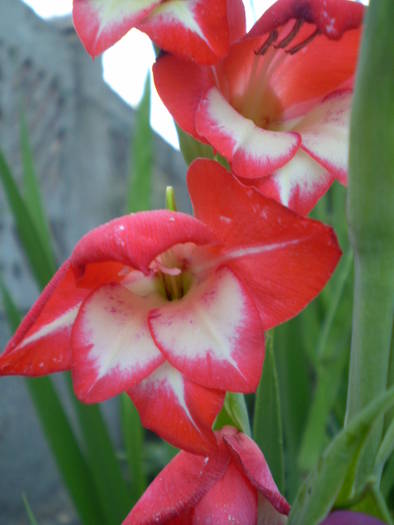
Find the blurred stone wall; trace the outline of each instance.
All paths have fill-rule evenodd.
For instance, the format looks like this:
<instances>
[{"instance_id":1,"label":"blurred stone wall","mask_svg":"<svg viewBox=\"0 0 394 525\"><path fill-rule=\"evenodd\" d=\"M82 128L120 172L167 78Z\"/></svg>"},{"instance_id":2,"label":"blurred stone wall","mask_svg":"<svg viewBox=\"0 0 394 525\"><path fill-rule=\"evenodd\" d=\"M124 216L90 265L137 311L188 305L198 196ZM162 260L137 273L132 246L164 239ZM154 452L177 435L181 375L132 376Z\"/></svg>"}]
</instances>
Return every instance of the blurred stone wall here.
<instances>
[{"instance_id":1,"label":"blurred stone wall","mask_svg":"<svg viewBox=\"0 0 394 525\"><path fill-rule=\"evenodd\" d=\"M123 213L125 208L125 191L134 118L133 111L102 81L102 65L100 60L93 61L87 56L75 34L69 17L47 22L40 19L26 6L18 0L0 0L0 146L16 176L21 179L21 166L19 136L21 107L26 115L38 175L55 242L56 254L59 262L65 259L78 239L91 228ZM0 524L17 525L27 522L21 498L22 491L26 494L42 525L72 523L72 512L34 413L23 378L0 378ZM12 218L0 185L0 268L1 274L19 307L25 312L39 294L20 249ZM155 141L155 167L153 197L155 207L163 207L165 184L174 184L181 210L188 207L185 186L185 166L179 154L158 137ZM0 350L10 335L0 307ZM110 406L106 408L116 441L118 424L115 411ZM125 74L132 74L125 63Z\"/></svg>"}]
</instances>

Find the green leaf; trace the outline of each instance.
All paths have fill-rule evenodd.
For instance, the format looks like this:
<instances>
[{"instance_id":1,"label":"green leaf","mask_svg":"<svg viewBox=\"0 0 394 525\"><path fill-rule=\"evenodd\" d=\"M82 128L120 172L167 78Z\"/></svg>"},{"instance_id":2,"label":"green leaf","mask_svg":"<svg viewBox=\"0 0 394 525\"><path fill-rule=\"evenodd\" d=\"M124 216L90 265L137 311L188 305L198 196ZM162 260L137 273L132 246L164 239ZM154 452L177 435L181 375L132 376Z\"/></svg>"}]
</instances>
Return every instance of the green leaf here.
<instances>
[{"instance_id":1,"label":"green leaf","mask_svg":"<svg viewBox=\"0 0 394 525\"><path fill-rule=\"evenodd\" d=\"M366 514L374 517L389 525L393 525L393 521L384 499L377 487L376 483L374 482L367 485L361 496L356 503L348 507L349 510Z\"/></svg>"},{"instance_id":2,"label":"green leaf","mask_svg":"<svg viewBox=\"0 0 394 525\"><path fill-rule=\"evenodd\" d=\"M314 467L327 441L326 427L330 413L334 406L339 391L344 369L349 355L347 345L350 337L349 328L350 318L347 323L340 322L344 317L348 317L348 301L344 300L340 305L341 300L345 294L345 300L350 294L351 290L350 286L351 282L349 277L352 269L353 257L350 249L341 261L335 276L335 286L324 322L317 348L317 361L316 366L317 378L315 391L304 432L298 462L301 470L307 471Z\"/></svg>"},{"instance_id":3,"label":"green leaf","mask_svg":"<svg viewBox=\"0 0 394 525\"><path fill-rule=\"evenodd\" d=\"M2 184L17 227L18 234L34 276L39 286L44 287L53 275L55 268L52 261L49 259L36 228L34 221L22 197L6 161L4 155L0 152L0 180Z\"/></svg>"},{"instance_id":4,"label":"green leaf","mask_svg":"<svg viewBox=\"0 0 394 525\"><path fill-rule=\"evenodd\" d=\"M27 499L25 495L26 494L22 494L22 499L25 507L26 513L28 517L30 525L38 525L38 523L35 517Z\"/></svg>"},{"instance_id":5,"label":"green leaf","mask_svg":"<svg viewBox=\"0 0 394 525\"><path fill-rule=\"evenodd\" d=\"M60 473L83 524L104 523L99 497L95 490L90 470L83 456L68 419L52 381L46 377L25 380L27 388L36 410L41 426L51 450ZM8 321L11 329L15 330L22 317L4 283L0 283L0 289Z\"/></svg>"},{"instance_id":6,"label":"green leaf","mask_svg":"<svg viewBox=\"0 0 394 525\"><path fill-rule=\"evenodd\" d=\"M11 296L2 279L0 274L0 291L2 296L2 300L9 326L12 332L16 330L19 325L21 321L22 317L16 305Z\"/></svg>"},{"instance_id":7,"label":"green leaf","mask_svg":"<svg viewBox=\"0 0 394 525\"><path fill-rule=\"evenodd\" d=\"M45 251L46 256L54 269L56 265L55 259L53 251L51 235L45 211L42 202L40 190L34 167L34 161L30 145L28 130L24 113L21 114L20 131L21 157L22 157L23 173L24 200L27 208L34 222L37 231L41 238L42 246Z\"/></svg>"},{"instance_id":8,"label":"green leaf","mask_svg":"<svg viewBox=\"0 0 394 525\"><path fill-rule=\"evenodd\" d=\"M301 316L298 317L275 329L275 338L274 342L275 358L278 373L283 430L283 439L285 446L286 484L286 494L289 500L292 501L298 488L301 474L297 464L297 459L302 435L306 422L306 417L310 402L311 394L311 380L308 367L308 357L303 339L305 327Z\"/></svg>"},{"instance_id":9,"label":"green leaf","mask_svg":"<svg viewBox=\"0 0 394 525\"><path fill-rule=\"evenodd\" d=\"M136 111L134 133L131 148L131 158L129 178L129 183L127 207L129 212L135 212L143 210L149 210L151 207L151 190L153 166L153 136L150 124L150 108L151 102L150 75L148 74L146 80L142 99Z\"/></svg>"},{"instance_id":10,"label":"green leaf","mask_svg":"<svg viewBox=\"0 0 394 525\"><path fill-rule=\"evenodd\" d=\"M256 394L253 423L253 438L262 450L267 461L274 479L281 493L285 493L284 471L283 434L282 425L279 389L279 385L273 345L274 333L270 332L266 334L266 352L261 380Z\"/></svg>"},{"instance_id":11,"label":"green leaf","mask_svg":"<svg viewBox=\"0 0 394 525\"><path fill-rule=\"evenodd\" d=\"M350 468L358 461L360 453L368 438L375 422L389 409L394 405L394 388L391 388L364 408L333 440L322 456L317 465L300 488L291 512L288 525L318 525L324 518L334 505Z\"/></svg>"},{"instance_id":12,"label":"green leaf","mask_svg":"<svg viewBox=\"0 0 394 525\"><path fill-rule=\"evenodd\" d=\"M122 393L120 400L121 404L121 416L124 444L129 467L131 482L132 504L136 502L145 490L147 483L143 462L144 434L144 430L141 424L138 412L128 396Z\"/></svg>"},{"instance_id":13,"label":"green leaf","mask_svg":"<svg viewBox=\"0 0 394 525\"><path fill-rule=\"evenodd\" d=\"M125 481L122 475L119 462L116 456L115 451L100 409L99 405L88 405L80 402L74 395L70 374L66 374L66 379L73 404L83 436L87 455L94 481L106 518L105 523L112 525L119 525L130 511L131 505L131 498Z\"/></svg>"},{"instance_id":14,"label":"green leaf","mask_svg":"<svg viewBox=\"0 0 394 525\"><path fill-rule=\"evenodd\" d=\"M381 469L383 466L394 452L394 420L392 420L391 423L386 432L377 454L376 461L376 466L377 464Z\"/></svg>"},{"instance_id":15,"label":"green leaf","mask_svg":"<svg viewBox=\"0 0 394 525\"><path fill-rule=\"evenodd\" d=\"M386 465L382 478L381 487L382 493L391 504L392 511L394 512L394 454L392 454Z\"/></svg>"},{"instance_id":16,"label":"green leaf","mask_svg":"<svg viewBox=\"0 0 394 525\"><path fill-rule=\"evenodd\" d=\"M83 523L87 524L94 523L106 523L103 518L100 500L95 490L93 480L90 469L83 456L57 393L50 379L46 377L25 380L37 412L42 428L52 451L58 468Z\"/></svg>"}]
</instances>

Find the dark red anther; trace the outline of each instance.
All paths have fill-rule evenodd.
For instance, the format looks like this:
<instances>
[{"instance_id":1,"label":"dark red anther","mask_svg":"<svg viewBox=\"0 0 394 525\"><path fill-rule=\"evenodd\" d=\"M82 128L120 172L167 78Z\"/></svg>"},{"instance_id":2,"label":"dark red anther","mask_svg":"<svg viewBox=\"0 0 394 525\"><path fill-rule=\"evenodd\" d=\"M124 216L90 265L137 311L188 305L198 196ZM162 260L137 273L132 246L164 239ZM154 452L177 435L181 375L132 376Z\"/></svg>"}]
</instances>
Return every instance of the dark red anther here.
<instances>
[{"instance_id":1,"label":"dark red anther","mask_svg":"<svg viewBox=\"0 0 394 525\"><path fill-rule=\"evenodd\" d=\"M276 29L271 32L266 40L259 49L255 51L256 56L257 55L264 55L268 50L271 45L277 40L278 36L278 32Z\"/></svg>"},{"instance_id":2,"label":"dark red anther","mask_svg":"<svg viewBox=\"0 0 394 525\"><path fill-rule=\"evenodd\" d=\"M294 38L295 38L304 22L305 21L301 19L297 19L294 24L293 27L287 36L281 40L281 41L274 45L275 48L286 48Z\"/></svg>"},{"instance_id":3,"label":"dark red anther","mask_svg":"<svg viewBox=\"0 0 394 525\"><path fill-rule=\"evenodd\" d=\"M295 54L310 43L317 35L321 34L320 28L316 28L314 32L303 41L298 44L290 49L286 50L286 53L293 55Z\"/></svg>"}]
</instances>

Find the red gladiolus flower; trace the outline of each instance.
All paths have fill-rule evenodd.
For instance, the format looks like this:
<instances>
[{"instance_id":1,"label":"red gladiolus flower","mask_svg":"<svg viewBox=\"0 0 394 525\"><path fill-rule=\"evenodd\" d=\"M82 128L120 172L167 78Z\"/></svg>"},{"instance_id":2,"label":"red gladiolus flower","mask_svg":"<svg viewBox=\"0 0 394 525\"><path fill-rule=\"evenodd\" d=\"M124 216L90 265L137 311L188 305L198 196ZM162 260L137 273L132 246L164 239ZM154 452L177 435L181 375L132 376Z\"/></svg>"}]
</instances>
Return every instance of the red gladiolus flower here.
<instances>
[{"instance_id":1,"label":"red gladiolus flower","mask_svg":"<svg viewBox=\"0 0 394 525\"><path fill-rule=\"evenodd\" d=\"M146 33L161 48L199 63L212 64L227 54L230 43L238 39L245 32L245 15L242 0L182 0L118 0L114 1L102 0L73 0L73 17L76 30L88 53L93 57L97 56L115 43L134 26Z\"/></svg>"},{"instance_id":2,"label":"red gladiolus flower","mask_svg":"<svg viewBox=\"0 0 394 525\"><path fill-rule=\"evenodd\" d=\"M317 222L300 217L277 203L242 185L216 162L198 159L189 169L188 182L196 218L181 213L162 210L129 215L112 221L88 233L76 246L71 256L58 271L20 326L0 359L0 374L17 374L37 376L70 369L76 394L84 402L100 402L126 390L139 410L143 424L177 446L202 454L216 446L211 426L222 404L225 391L254 392L259 381L264 354L263 330L274 326L295 315L320 292L336 265L341 253L331 229Z\"/></svg>"},{"instance_id":3,"label":"red gladiolus flower","mask_svg":"<svg viewBox=\"0 0 394 525\"><path fill-rule=\"evenodd\" d=\"M347 0L279 0L261 18L245 37L232 45L227 56L212 67L201 66L170 55L161 56L154 67L154 77L158 92L180 127L200 141L208 143L229 161L236 176L246 179L267 195L303 214L309 212L317 201L327 190L335 178L345 184L347 176L348 128L354 74L358 52L364 6Z\"/></svg>"},{"instance_id":4,"label":"red gladiolus flower","mask_svg":"<svg viewBox=\"0 0 394 525\"><path fill-rule=\"evenodd\" d=\"M170 525L194 525L211 523L217 525L256 525L258 519L258 524L281 525L285 523L290 507L278 490L263 455L257 446L250 438L231 427L226 427L217 433L218 448L215 454L205 458L181 451L154 480L123 523L123 525L150 525L154 523Z\"/></svg>"}]
</instances>

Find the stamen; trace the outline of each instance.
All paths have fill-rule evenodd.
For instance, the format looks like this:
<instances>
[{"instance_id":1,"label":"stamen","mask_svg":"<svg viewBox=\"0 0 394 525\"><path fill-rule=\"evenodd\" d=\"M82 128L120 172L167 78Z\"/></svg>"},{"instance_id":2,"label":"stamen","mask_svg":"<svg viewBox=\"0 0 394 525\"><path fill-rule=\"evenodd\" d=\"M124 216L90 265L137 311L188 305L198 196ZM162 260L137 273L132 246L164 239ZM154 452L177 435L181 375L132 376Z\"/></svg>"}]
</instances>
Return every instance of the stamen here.
<instances>
[{"instance_id":1,"label":"stamen","mask_svg":"<svg viewBox=\"0 0 394 525\"><path fill-rule=\"evenodd\" d=\"M266 40L259 49L255 51L256 56L257 55L264 55L268 50L273 42L275 42L278 37L278 31L275 29L276 30L272 31Z\"/></svg>"},{"instance_id":2,"label":"stamen","mask_svg":"<svg viewBox=\"0 0 394 525\"><path fill-rule=\"evenodd\" d=\"M282 40L273 46L277 49L280 48L286 48L294 38L295 38L303 24L304 24L304 20L300 19L297 19L293 27L287 36L282 39Z\"/></svg>"},{"instance_id":3,"label":"stamen","mask_svg":"<svg viewBox=\"0 0 394 525\"><path fill-rule=\"evenodd\" d=\"M303 41L292 48L288 50L285 50L285 52L291 55L295 54L310 43L315 37L321 33L320 29L316 27L316 30L308 37Z\"/></svg>"}]
</instances>

